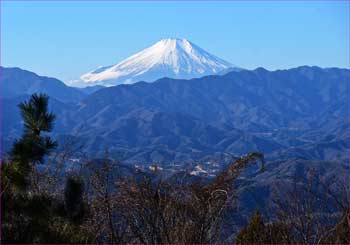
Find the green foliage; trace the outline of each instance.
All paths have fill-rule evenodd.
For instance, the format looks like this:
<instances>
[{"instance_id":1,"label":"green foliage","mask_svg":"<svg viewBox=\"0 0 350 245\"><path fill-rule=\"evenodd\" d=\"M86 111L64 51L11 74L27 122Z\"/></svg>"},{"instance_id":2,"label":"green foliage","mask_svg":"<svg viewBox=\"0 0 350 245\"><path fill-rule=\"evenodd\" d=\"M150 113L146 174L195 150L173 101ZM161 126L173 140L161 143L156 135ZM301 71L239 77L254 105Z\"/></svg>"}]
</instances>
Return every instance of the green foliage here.
<instances>
[{"instance_id":1,"label":"green foliage","mask_svg":"<svg viewBox=\"0 0 350 245\"><path fill-rule=\"evenodd\" d=\"M26 189L27 182L25 177L26 177L20 169L19 163L17 162L11 162L3 161L1 165L1 177L2 185L3 189L22 190Z\"/></svg>"},{"instance_id":2,"label":"green foliage","mask_svg":"<svg viewBox=\"0 0 350 245\"><path fill-rule=\"evenodd\" d=\"M38 163L43 163L45 157L57 146L57 142L53 140L48 136L41 136L42 132L50 132L53 128L53 124L55 117L51 112L48 112L48 96L43 94L33 94L28 101L20 103L19 106L24 123L24 131L22 137L14 143L11 153L11 160L13 167L16 172L16 176L14 184L18 183L20 188L24 188L23 182L26 181L27 185L33 166Z\"/></svg>"},{"instance_id":3,"label":"green foliage","mask_svg":"<svg viewBox=\"0 0 350 245\"><path fill-rule=\"evenodd\" d=\"M46 136L42 137L43 136L34 136L24 135L20 140L16 141L13 147L12 152L13 160L22 163L27 163L27 165L37 163L43 163L44 156L50 153L50 151L56 147L56 143L50 137Z\"/></svg>"},{"instance_id":4,"label":"green foliage","mask_svg":"<svg viewBox=\"0 0 350 245\"><path fill-rule=\"evenodd\" d=\"M32 196L16 193L12 193L6 192L2 199L3 203L4 213L2 226L3 244L43 243L86 243L87 241L91 241L91 235L73 223L68 219L60 214L59 206L62 205L60 200L55 199L50 196L42 194Z\"/></svg>"},{"instance_id":5,"label":"green foliage","mask_svg":"<svg viewBox=\"0 0 350 245\"><path fill-rule=\"evenodd\" d=\"M66 185L64 195L65 210L67 214L67 215L73 222L77 223L81 223L85 213L85 204L83 199L84 189L84 183L82 179L76 176L70 176L67 178Z\"/></svg>"},{"instance_id":6,"label":"green foliage","mask_svg":"<svg viewBox=\"0 0 350 245\"><path fill-rule=\"evenodd\" d=\"M21 115L24 121L24 135L31 137L40 136L40 132L48 132L52 131L53 127L53 122L56 116L52 113L48 112L48 103L49 97L44 94L33 94L29 101L20 103L19 106L21 113Z\"/></svg>"},{"instance_id":7,"label":"green foliage","mask_svg":"<svg viewBox=\"0 0 350 245\"><path fill-rule=\"evenodd\" d=\"M19 105L24 123L24 132L21 138L14 143L11 153L10 160L1 164L2 190L1 196L2 220L2 244L39 243L85 243L92 242L92 236L85 230L76 223L84 218L84 211L83 198L84 184L76 179L68 179L65 195L65 201L61 200L54 196L36 191L34 193L31 181L31 177L36 164L43 164L46 156L56 147L57 143L48 136L41 133L48 132L52 130L55 117L52 113L48 112L48 96L41 94L33 94L28 102L24 102ZM60 212L65 205L67 213Z\"/></svg>"}]
</instances>

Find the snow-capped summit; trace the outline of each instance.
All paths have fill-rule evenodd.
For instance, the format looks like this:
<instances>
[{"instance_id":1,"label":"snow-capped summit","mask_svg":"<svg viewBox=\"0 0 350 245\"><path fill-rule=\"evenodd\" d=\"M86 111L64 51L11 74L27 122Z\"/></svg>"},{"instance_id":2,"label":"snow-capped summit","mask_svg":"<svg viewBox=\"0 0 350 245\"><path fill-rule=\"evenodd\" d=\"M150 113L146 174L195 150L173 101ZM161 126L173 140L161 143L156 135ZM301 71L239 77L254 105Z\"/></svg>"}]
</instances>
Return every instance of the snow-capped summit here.
<instances>
[{"instance_id":1,"label":"snow-capped summit","mask_svg":"<svg viewBox=\"0 0 350 245\"><path fill-rule=\"evenodd\" d=\"M164 77L188 79L202 76L215 74L232 67L233 65L207 52L196 45L185 39L170 38L168 39L163 39L151 46L131 56L115 65L100 67L95 70L81 76L76 85L88 86L95 85L113 86L114 85L134 83L140 81L152 82L160 78Z\"/></svg>"}]
</instances>

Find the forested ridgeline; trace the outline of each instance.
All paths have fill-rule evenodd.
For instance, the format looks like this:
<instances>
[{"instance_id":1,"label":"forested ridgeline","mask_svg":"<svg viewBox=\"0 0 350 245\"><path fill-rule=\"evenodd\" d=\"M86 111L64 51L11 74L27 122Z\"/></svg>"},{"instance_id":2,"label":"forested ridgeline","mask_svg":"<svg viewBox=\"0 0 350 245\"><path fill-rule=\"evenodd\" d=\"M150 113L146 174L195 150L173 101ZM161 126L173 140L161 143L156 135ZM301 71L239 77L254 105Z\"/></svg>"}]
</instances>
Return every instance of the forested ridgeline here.
<instances>
[{"instance_id":1,"label":"forested ridgeline","mask_svg":"<svg viewBox=\"0 0 350 245\"><path fill-rule=\"evenodd\" d=\"M15 142L7 158L1 162L1 214L2 244L45 243L73 243L78 244L101 243L115 244L120 243L141 243L164 244L175 243L198 244L230 243L245 244L263 244L278 243L301 244L350 243L349 189L347 184L338 178L331 182L324 183L323 178L310 170L306 181L294 180L275 186L274 193L263 211L257 209L249 215L249 219L242 222L243 216L237 201L241 192L238 191L237 180L244 169L256 163L259 167L259 171L266 171L263 153L253 152L234 160L214 177L209 179L192 178L185 174L179 174L169 178L131 170L126 166L114 159L109 159L108 153L104 159L94 160L83 157L72 166L67 166L68 159L78 152L83 152L82 146L70 142L60 145L49 135L54 126L55 115L48 111L48 96L41 94L33 94L30 99L19 105L24 125L23 136Z\"/></svg>"}]
</instances>

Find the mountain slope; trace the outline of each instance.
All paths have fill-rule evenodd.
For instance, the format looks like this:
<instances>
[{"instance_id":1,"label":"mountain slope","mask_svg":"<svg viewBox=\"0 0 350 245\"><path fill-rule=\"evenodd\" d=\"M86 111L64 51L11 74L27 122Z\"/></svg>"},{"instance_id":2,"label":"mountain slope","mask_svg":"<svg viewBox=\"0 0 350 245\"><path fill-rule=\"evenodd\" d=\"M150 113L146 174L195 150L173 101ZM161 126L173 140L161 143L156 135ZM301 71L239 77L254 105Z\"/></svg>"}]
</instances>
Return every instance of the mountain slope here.
<instances>
[{"instance_id":1,"label":"mountain slope","mask_svg":"<svg viewBox=\"0 0 350 245\"><path fill-rule=\"evenodd\" d=\"M319 119L315 117L322 117L325 122L328 117L345 116L349 114L349 106L346 102L350 92L349 83L349 71L345 69L323 69L316 67L301 67L293 69L270 72L261 68L251 71L232 72L222 76L210 76L189 80L178 80L165 78L152 83L139 83L131 85L125 85L102 89L89 96L81 102L77 114L85 120L96 120L93 118L105 115L117 118L135 109L144 108L162 111L187 114L207 122L226 121L235 127L246 130L253 129L260 131L268 128L271 129L285 127L298 127L305 128L313 125L306 125L305 121ZM308 71L313 77L309 76Z\"/></svg>"},{"instance_id":2,"label":"mountain slope","mask_svg":"<svg viewBox=\"0 0 350 245\"><path fill-rule=\"evenodd\" d=\"M293 69L270 72L261 68L251 71L244 70L220 76L210 76L189 80L178 80L165 78L152 83L141 82L131 85L124 85L101 89L80 102L75 111L75 130L82 129L85 139L93 142L93 150L112 148L117 152L132 152L126 159L140 153L159 150L170 153L168 160L188 158L201 157L218 152L228 152L240 154L255 150L263 151L277 158L282 154L287 158L291 156L305 156L313 158L332 158L347 151L349 147L344 143L348 137L346 132L337 130L350 114L348 100L350 92L350 71L345 69L322 69L318 67L299 67ZM337 136L327 144L319 141L330 134ZM304 149L311 149L307 155ZM279 155L271 154L279 151Z\"/></svg>"},{"instance_id":3,"label":"mountain slope","mask_svg":"<svg viewBox=\"0 0 350 245\"><path fill-rule=\"evenodd\" d=\"M140 81L152 82L160 78L165 77L187 79L215 74L233 66L231 64L207 52L201 48L185 39L162 39L150 47L128 58L113 66L102 67L81 76L81 81L76 85L102 85L107 86L132 83Z\"/></svg>"},{"instance_id":4,"label":"mountain slope","mask_svg":"<svg viewBox=\"0 0 350 245\"><path fill-rule=\"evenodd\" d=\"M1 119L1 154L7 153L10 149L14 140L19 138L23 131L23 121L21 117L20 110L18 106L20 103L29 99L30 95L23 94L23 95L15 97L9 98L0 98L1 106L1 114L3 115ZM61 118L55 120L54 126L56 135L63 134L68 131L63 131L70 127L69 121L66 121L70 118L65 115L72 109L72 102L63 103L62 101L55 99L55 97L50 96L49 101L49 110L54 112L56 116Z\"/></svg>"},{"instance_id":5,"label":"mountain slope","mask_svg":"<svg viewBox=\"0 0 350 245\"><path fill-rule=\"evenodd\" d=\"M188 80L181 80L164 78L152 83L141 82L129 85L102 88L86 97L74 105L68 107L62 106L53 108L57 118L54 137L61 138L65 135L73 135L84 143L84 147L90 155L101 155L107 148L111 155L126 162L143 162L196 161L229 154L239 155L254 151L263 151L268 159L284 159L297 158L320 160L349 159L350 150L349 139L349 125L350 106L348 102L350 91L350 71L346 69L310 67L305 66L286 70L270 71L260 68L252 71L244 70L232 72L221 76L216 75ZM5 138L21 131L19 123L11 123L11 113L19 113L9 108L4 133Z\"/></svg>"},{"instance_id":6,"label":"mountain slope","mask_svg":"<svg viewBox=\"0 0 350 245\"><path fill-rule=\"evenodd\" d=\"M0 67L1 81L1 98L14 98L20 96L29 95L40 92L48 94L49 96L61 101L62 102L76 102L84 98L85 94L76 88L69 87L59 80L51 77L40 76L32 72L20 69L21 68L10 68Z\"/></svg>"}]
</instances>

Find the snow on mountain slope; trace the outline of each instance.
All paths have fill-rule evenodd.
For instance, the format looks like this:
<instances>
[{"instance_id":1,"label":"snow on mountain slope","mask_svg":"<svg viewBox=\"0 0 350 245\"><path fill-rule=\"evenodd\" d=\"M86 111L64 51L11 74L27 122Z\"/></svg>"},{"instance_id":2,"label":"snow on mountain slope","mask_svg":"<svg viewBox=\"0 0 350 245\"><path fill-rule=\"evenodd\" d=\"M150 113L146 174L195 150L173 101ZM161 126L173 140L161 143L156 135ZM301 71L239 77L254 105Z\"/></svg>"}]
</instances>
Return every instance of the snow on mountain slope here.
<instances>
[{"instance_id":1,"label":"snow on mountain slope","mask_svg":"<svg viewBox=\"0 0 350 245\"><path fill-rule=\"evenodd\" d=\"M160 78L165 77L187 79L215 74L232 67L233 65L207 52L201 48L185 39L162 39L150 47L140 52L135 54L115 65L97 68L97 69L81 76L81 79L72 84L78 86L87 86L98 85L109 86L133 83L140 81L152 82Z\"/></svg>"}]
</instances>

